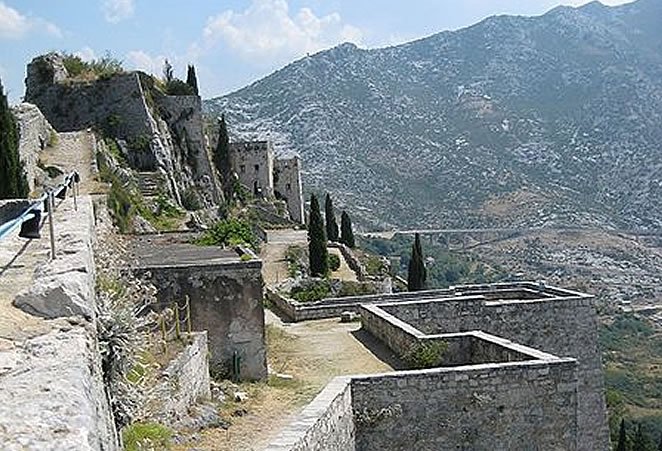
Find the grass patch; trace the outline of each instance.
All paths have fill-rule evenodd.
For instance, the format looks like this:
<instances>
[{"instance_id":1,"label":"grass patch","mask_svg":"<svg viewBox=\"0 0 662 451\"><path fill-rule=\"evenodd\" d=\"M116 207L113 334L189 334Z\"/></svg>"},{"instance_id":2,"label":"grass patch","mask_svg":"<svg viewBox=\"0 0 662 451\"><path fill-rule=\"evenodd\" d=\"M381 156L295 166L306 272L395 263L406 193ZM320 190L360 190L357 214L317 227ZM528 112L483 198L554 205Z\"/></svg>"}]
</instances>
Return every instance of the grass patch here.
<instances>
[{"instance_id":1,"label":"grass patch","mask_svg":"<svg viewBox=\"0 0 662 451\"><path fill-rule=\"evenodd\" d=\"M170 449L171 445L172 431L168 428L158 423L152 422L135 423L125 428L122 433L124 448L127 451L165 450Z\"/></svg>"}]
</instances>

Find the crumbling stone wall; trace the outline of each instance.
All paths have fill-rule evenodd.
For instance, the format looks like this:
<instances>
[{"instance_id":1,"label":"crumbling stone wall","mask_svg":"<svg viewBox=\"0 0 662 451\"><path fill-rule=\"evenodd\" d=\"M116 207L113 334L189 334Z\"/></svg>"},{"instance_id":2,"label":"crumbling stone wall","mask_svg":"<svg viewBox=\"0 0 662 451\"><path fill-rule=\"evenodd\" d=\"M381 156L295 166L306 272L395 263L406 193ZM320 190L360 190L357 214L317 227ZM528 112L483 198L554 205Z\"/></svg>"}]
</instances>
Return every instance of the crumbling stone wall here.
<instances>
[{"instance_id":1,"label":"crumbling stone wall","mask_svg":"<svg viewBox=\"0 0 662 451\"><path fill-rule=\"evenodd\" d=\"M147 410L152 418L164 423L170 424L186 416L188 408L200 400L207 400L211 398L208 358L208 352L207 332L193 332L190 342L177 357L173 359L163 373L162 377L156 386L150 390L147 405Z\"/></svg>"},{"instance_id":2,"label":"crumbling stone wall","mask_svg":"<svg viewBox=\"0 0 662 451\"><path fill-rule=\"evenodd\" d=\"M203 207L212 207L218 203L219 190L208 157L206 145L202 129L201 100L196 96L167 96L155 90L153 79L146 74L139 72L122 73L91 81L80 81L70 79L62 61L62 56L54 53L37 57L28 65L26 83L26 101L36 104L56 130L64 132L95 128L125 142L121 147L129 164L136 170L146 172L160 172L168 182L165 193L181 204L183 194L194 188Z\"/></svg>"},{"instance_id":3,"label":"crumbling stone wall","mask_svg":"<svg viewBox=\"0 0 662 451\"><path fill-rule=\"evenodd\" d=\"M257 141L253 142L238 142L230 144L230 159L232 166L238 175L240 182L253 192L258 189L263 197L270 197L274 195L274 181L273 177L274 169L274 153L272 144L268 141Z\"/></svg>"},{"instance_id":4,"label":"crumbling stone wall","mask_svg":"<svg viewBox=\"0 0 662 451\"><path fill-rule=\"evenodd\" d=\"M291 219L296 222L301 224L305 223L303 191L301 176L301 162L299 157L295 156L294 157L285 159L276 159L274 165L274 189L277 195L286 200Z\"/></svg>"},{"instance_id":5,"label":"crumbling stone wall","mask_svg":"<svg viewBox=\"0 0 662 451\"><path fill-rule=\"evenodd\" d=\"M240 374L242 379L257 380L265 378L267 374L264 328L264 313L262 301L262 288L261 261L255 261L211 264L207 265L191 264L156 265L142 266L136 270L140 274L149 274L158 291L158 300L166 304L175 301L183 303L186 295L190 298L192 328L197 331L208 331L210 355L210 371L229 376L235 351L240 359Z\"/></svg>"},{"instance_id":6,"label":"crumbling stone wall","mask_svg":"<svg viewBox=\"0 0 662 451\"><path fill-rule=\"evenodd\" d=\"M111 77L90 82L74 82L69 80L60 55L50 54L33 59L27 68L25 101L35 104L55 129L61 132L78 131L93 127L110 129L117 138L129 140L142 136L151 137L153 131L138 72L113 75Z\"/></svg>"}]
</instances>

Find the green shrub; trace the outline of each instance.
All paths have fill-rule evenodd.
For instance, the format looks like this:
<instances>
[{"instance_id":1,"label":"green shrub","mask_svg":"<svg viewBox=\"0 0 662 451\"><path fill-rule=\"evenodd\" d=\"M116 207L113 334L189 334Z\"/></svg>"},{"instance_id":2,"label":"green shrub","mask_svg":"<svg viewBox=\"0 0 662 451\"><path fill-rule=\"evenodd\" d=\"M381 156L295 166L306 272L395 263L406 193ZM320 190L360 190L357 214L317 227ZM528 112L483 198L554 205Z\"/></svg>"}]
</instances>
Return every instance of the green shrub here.
<instances>
[{"instance_id":1,"label":"green shrub","mask_svg":"<svg viewBox=\"0 0 662 451\"><path fill-rule=\"evenodd\" d=\"M209 230L204 233L196 242L196 244L206 246L231 246L243 244L248 245L255 249L257 248L257 239L250 225L248 222L236 219L228 219L217 223Z\"/></svg>"},{"instance_id":2,"label":"green shrub","mask_svg":"<svg viewBox=\"0 0 662 451\"><path fill-rule=\"evenodd\" d=\"M357 296L372 295L377 293L377 290L374 284L367 282L343 281L339 292L336 296L340 297Z\"/></svg>"},{"instance_id":3,"label":"green shrub","mask_svg":"<svg viewBox=\"0 0 662 451\"><path fill-rule=\"evenodd\" d=\"M285 258L287 262L288 266L288 273L289 277L296 277L298 272L305 273L305 261L307 261L307 255L306 250L301 246L294 245L290 245L287 249L285 253Z\"/></svg>"},{"instance_id":4,"label":"green shrub","mask_svg":"<svg viewBox=\"0 0 662 451\"><path fill-rule=\"evenodd\" d=\"M328 265L331 271L336 271L340 268L340 264L341 264L339 256L335 254L330 253L329 255L328 253Z\"/></svg>"},{"instance_id":5,"label":"green shrub","mask_svg":"<svg viewBox=\"0 0 662 451\"><path fill-rule=\"evenodd\" d=\"M193 188L188 188L183 194L181 199L183 207L188 211L196 211L202 208L200 200L198 195Z\"/></svg>"},{"instance_id":6,"label":"green shrub","mask_svg":"<svg viewBox=\"0 0 662 451\"><path fill-rule=\"evenodd\" d=\"M194 89L183 81L178 79L173 79L166 82L165 86L165 90L167 95L176 96L186 96L195 95Z\"/></svg>"},{"instance_id":7,"label":"green shrub","mask_svg":"<svg viewBox=\"0 0 662 451\"><path fill-rule=\"evenodd\" d=\"M170 448L170 442L172 435L172 431L168 428L158 423L150 422L145 423L135 423L125 428L122 433L125 451L143 451L157 449L161 450Z\"/></svg>"},{"instance_id":8,"label":"green shrub","mask_svg":"<svg viewBox=\"0 0 662 451\"><path fill-rule=\"evenodd\" d=\"M106 79L120 73L124 72L121 61L113 57L111 53L107 53L101 58L92 60L88 62L83 60L78 56L71 54L63 54L63 63L70 77L86 80L102 79Z\"/></svg>"},{"instance_id":9,"label":"green shrub","mask_svg":"<svg viewBox=\"0 0 662 451\"><path fill-rule=\"evenodd\" d=\"M434 368L440 366L443 360L443 356L448 347L448 343L441 341L428 341L424 342L420 342L412 346L404 357L404 360L414 369L423 369Z\"/></svg>"},{"instance_id":10,"label":"green shrub","mask_svg":"<svg viewBox=\"0 0 662 451\"><path fill-rule=\"evenodd\" d=\"M325 279L322 279L317 281L313 281L304 286L294 287L291 292L291 297L300 302L314 302L319 301L330 296L331 292L331 287L329 281Z\"/></svg>"},{"instance_id":11,"label":"green shrub","mask_svg":"<svg viewBox=\"0 0 662 451\"><path fill-rule=\"evenodd\" d=\"M131 196L127 189L123 186L119 179L115 178L112 182L111 187L107 196L107 204L113 217L114 221L121 233L126 233L130 231L136 211L135 207L132 201Z\"/></svg>"}]
</instances>

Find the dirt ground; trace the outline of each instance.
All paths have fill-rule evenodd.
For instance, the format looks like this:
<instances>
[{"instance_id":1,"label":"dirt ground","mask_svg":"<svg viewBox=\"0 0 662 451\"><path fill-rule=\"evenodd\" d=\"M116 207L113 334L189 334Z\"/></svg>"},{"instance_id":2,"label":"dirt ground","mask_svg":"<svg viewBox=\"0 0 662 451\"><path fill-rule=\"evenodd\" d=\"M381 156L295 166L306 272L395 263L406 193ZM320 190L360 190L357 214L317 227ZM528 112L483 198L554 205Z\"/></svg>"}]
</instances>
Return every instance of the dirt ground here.
<instances>
[{"instance_id":1,"label":"dirt ground","mask_svg":"<svg viewBox=\"0 0 662 451\"><path fill-rule=\"evenodd\" d=\"M292 380L285 380L272 376L267 383L242 384L241 389L249 392L249 400L242 404L229 402L220 409L225 419L232 423L228 429L212 429L196 434L189 442L176 446L174 450L237 451L255 451L264 449L268 444L332 378L339 375L380 373L389 371L400 365L388 352L366 334L360 331L360 323L340 323L338 319L323 320L300 323L285 323L273 313L266 310L268 353L268 363L273 372L294 376ZM237 417L237 411L243 414Z\"/></svg>"}]
</instances>

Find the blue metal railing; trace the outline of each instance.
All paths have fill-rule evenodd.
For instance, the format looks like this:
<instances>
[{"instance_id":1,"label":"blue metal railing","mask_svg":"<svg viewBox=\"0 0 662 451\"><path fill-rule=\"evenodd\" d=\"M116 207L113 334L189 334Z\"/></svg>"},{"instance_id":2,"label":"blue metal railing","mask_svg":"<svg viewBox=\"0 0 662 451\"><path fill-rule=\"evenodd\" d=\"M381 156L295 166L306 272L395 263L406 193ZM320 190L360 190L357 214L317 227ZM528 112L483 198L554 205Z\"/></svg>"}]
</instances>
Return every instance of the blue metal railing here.
<instances>
[{"instance_id":1,"label":"blue metal railing","mask_svg":"<svg viewBox=\"0 0 662 451\"><path fill-rule=\"evenodd\" d=\"M81 180L78 172L74 171L66 176L63 182L55 187L48 190L40 197L34 201L20 213L17 217L6 222L0 225L0 240L4 239L25 222L31 220L35 219L36 215L41 215L42 212L47 211L49 214L54 208L54 204L52 210L48 206L50 201L53 197L64 198L67 189L72 187L74 194L74 202L76 203L76 184Z\"/></svg>"}]
</instances>

